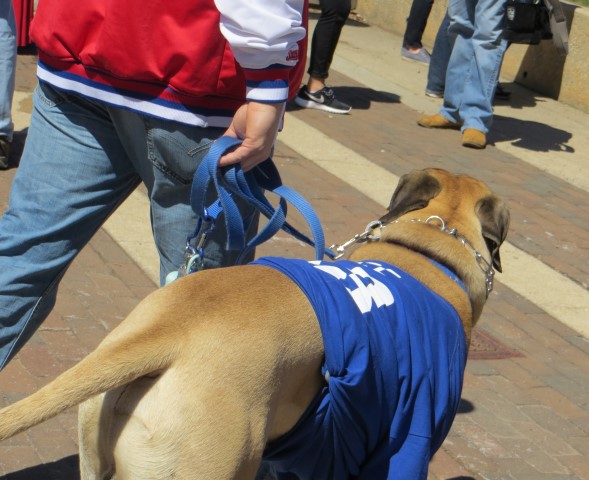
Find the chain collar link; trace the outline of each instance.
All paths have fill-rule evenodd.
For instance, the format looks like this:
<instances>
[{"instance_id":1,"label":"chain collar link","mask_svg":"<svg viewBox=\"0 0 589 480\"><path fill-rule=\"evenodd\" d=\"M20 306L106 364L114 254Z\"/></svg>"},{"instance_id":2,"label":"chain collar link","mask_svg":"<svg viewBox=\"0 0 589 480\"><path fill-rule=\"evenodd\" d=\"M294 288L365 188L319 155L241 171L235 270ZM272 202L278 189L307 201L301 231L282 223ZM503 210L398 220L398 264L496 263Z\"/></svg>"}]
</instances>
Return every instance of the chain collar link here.
<instances>
[{"instance_id":1,"label":"chain collar link","mask_svg":"<svg viewBox=\"0 0 589 480\"><path fill-rule=\"evenodd\" d=\"M349 240L338 246L334 244L329 248L336 252L335 259L341 258L344 254L345 249L354 244L363 243L367 241L378 241L381 237L380 233L377 235L373 235L373 230L385 228L387 225L402 223L419 223L431 225L438 228L443 232L457 239L465 247L472 250L478 266L485 275L486 293L487 299L493 288L495 272L491 264L481 255L467 238L457 232L456 228L449 229L446 225L445 220L439 216L435 215L429 217L425 220L418 219L402 220L396 220L387 224L377 221L370 222L363 233L357 234Z\"/></svg>"}]
</instances>

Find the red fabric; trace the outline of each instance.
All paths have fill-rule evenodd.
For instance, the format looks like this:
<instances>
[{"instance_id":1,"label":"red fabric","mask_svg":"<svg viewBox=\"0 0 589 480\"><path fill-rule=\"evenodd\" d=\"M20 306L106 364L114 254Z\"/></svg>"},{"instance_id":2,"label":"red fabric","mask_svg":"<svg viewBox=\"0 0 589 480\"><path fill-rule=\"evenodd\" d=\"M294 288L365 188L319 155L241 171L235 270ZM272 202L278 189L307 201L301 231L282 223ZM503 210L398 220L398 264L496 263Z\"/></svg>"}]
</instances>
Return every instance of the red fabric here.
<instances>
[{"instance_id":1,"label":"red fabric","mask_svg":"<svg viewBox=\"0 0 589 480\"><path fill-rule=\"evenodd\" d=\"M133 91L133 84L156 84L183 94L199 97L210 96L229 98L242 102L245 97L245 76L243 70L235 61L229 46L219 30L219 14L213 0L201 0L194 2L183 0L166 0L166 9L163 2L154 2L159 8L146 8L142 0L84 0L80 2L56 0L40 3L32 27L32 38L40 51L40 59L54 66L59 63L80 64L98 74L128 82L126 89ZM295 67L289 70L291 99L296 94L304 73L307 38L299 41L299 55L302 60ZM176 15L172 16L164 12L175 8ZM271 76L274 70L263 70ZM109 16L109 21L104 25L104 17ZM305 7L304 12L306 28L307 12ZM209 41L198 41L204 37Z\"/></svg>"},{"instance_id":2,"label":"red fabric","mask_svg":"<svg viewBox=\"0 0 589 480\"><path fill-rule=\"evenodd\" d=\"M15 15L17 32L17 47L23 47L29 45L31 41L29 34L29 27L33 17L34 5L34 0L12 0Z\"/></svg>"}]
</instances>

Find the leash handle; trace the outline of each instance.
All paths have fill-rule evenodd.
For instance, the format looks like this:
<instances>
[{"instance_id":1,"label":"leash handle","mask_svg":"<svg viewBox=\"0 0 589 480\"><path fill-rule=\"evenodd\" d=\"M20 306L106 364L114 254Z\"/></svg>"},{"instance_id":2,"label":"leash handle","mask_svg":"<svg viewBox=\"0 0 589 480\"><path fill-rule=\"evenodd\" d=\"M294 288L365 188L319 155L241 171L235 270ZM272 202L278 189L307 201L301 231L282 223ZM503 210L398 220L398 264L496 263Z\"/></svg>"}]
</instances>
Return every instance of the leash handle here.
<instances>
[{"instance_id":1,"label":"leash handle","mask_svg":"<svg viewBox=\"0 0 589 480\"><path fill-rule=\"evenodd\" d=\"M320 261L325 254L334 259L334 254L325 248L324 234L319 218L309 203L295 191L283 185L278 170L270 158L260 164L248 172L244 172L239 164L219 169L218 164L221 157L226 153L241 144L241 140L225 136L217 139L195 172L191 190L191 206L199 218L195 231L188 241L194 239L203 228L213 229L219 215L223 212L227 235L226 249L231 250L242 250L237 263L241 263L248 252L270 238L281 229L315 248L315 258ZM261 231L246 243L246 227L233 197L239 197L258 211L269 220ZM286 222L287 202L291 203L301 214L309 226L314 240L310 239ZM205 203L208 189L213 184L219 199L208 207ZM279 202L275 208L265 196L264 191L271 191L279 197Z\"/></svg>"},{"instance_id":2,"label":"leash handle","mask_svg":"<svg viewBox=\"0 0 589 480\"><path fill-rule=\"evenodd\" d=\"M214 227L217 217L223 212L227 231L227 239L226 248L233 251L243 249L245 245L245 232L239 211L228 190L220 183L218 173L218 162L223 155L241 144L240 140L231 137L223 136L213 143L209 151L195 172L191 189L191 204L193 211L198 215L199 220L193 234L188 241L196 237L201 229L204 221L210 225L209 229ZM212 183L219 199L208 208L205 203L208 190Z\"/></svg>"}]
</instances>

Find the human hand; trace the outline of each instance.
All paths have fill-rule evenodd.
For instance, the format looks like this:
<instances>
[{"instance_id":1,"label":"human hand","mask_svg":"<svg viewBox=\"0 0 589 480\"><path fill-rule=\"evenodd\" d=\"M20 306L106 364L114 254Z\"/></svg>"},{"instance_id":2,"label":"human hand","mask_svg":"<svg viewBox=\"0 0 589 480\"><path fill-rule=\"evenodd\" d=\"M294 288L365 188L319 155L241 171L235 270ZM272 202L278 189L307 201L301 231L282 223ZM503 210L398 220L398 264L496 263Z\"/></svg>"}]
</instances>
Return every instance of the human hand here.
<instances>
[{"instance_id":1,"label":"human hand","mask_svg":"<svg viewBox=\"0 0 589 480\"><path fill-rule=\"evenodd\" d=\"M224 135L243 140L242 144L232 151L222 156L219 162L219 167L240 163L244 171L249 170L270 157L284 109L284 103L270 103L248 102L240 107L235 114L231 124Z\"/></svg>"}]
</instances>

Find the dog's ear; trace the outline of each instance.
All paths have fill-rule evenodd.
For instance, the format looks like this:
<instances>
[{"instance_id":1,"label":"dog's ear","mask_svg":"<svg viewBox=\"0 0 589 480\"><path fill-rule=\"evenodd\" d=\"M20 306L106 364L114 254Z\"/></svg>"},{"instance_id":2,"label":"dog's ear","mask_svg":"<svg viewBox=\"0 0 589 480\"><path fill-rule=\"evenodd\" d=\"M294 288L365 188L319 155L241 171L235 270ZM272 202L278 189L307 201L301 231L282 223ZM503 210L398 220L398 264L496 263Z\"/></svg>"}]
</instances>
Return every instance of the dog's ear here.
<instances>
[{"instance_id":1,"label":"dog's ear","mask_svg":"<svg viewBox=\"0 0 589 480\"><path fill-rule=\"evenodd\" d=\"M482 227L482 234L492 258L492 262L495 269L502 273L501 262L499 252L499 248L506 238L510 220L510 214L504 202L494 195L492 195L481 199L478 203L476 208L476 212Z\"/></svg>"},{"instance_id":2,"label":"dog's ear","mask_svg":"<svg viewBox=\"0 0 589 480\"><path fill-rule=\"evenodd\" d=\"M386 223L392 221L406 213L426 207L430 200L436 196L441 190L441 184L434 176L425 171L414 171L402 176L393 195L386 214L379 221Z\"/></svg>"}]
</instances>

